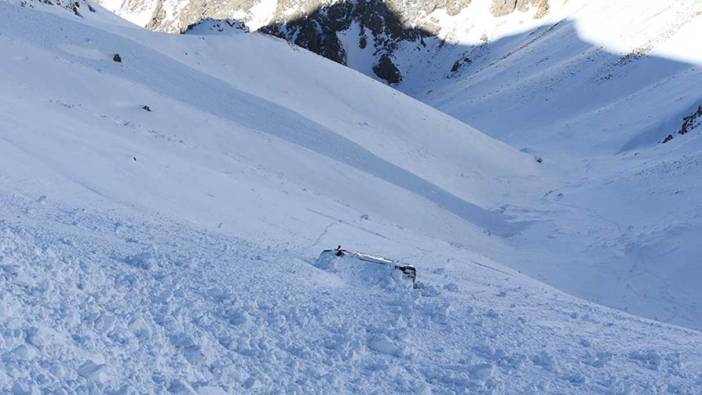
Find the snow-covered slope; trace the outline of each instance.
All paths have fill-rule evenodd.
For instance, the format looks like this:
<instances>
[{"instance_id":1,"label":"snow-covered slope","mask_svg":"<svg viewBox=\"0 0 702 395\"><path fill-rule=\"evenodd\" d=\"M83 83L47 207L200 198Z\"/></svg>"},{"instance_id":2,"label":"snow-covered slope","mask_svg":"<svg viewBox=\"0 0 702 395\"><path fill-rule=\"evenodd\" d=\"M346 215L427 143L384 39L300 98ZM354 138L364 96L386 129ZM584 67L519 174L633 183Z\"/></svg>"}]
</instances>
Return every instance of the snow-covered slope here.
<instances>
[{"instance_id":1,"label":"snow-covered slope","mask_svg":"<svg viewBox=\"0 0 702 395\"><path fill-rule=\"evenodd\" d=\"M280 37L328 58L351 67L377 79L397 84L415 66L431 61L437 49L455 42L454 36L478 32L479 37L487 37L491 25L499 24L502 17L514 15L520 24L526 20L542 19L553 9L563 8L564 0L333 0L228 0L213 2L198 0L167 1L159 0L99 0L101 5L139 26L158 31L176 33L185 32L193 28L211 28L215 31L222 32L234 29L256 30ZM454 56L452 52L440 51L443 58ZM416 56L408 58L403 57L411 52Z\"/></svg>"},{"instance_id":2,"label":"snow-covered slope","mask_svg":"<svg viewBox=\"0 0 702 395\"><path fill-rule=\"evenodd\" d=\"M500 205L505 212L533 224L511 241L517 254L494 257L568 292L642 315L697 328L702 327L702 294L691 278L700 277L700 244L695 240L701 225L698 137L702 102L702 54L695 49L702 33L702 3L694 0L651 2L631 1L601 2L575 1L549 1L547 11L514 2L473 1L455 14L438 5L426 18L401 18L402 12L380 8L384 23L371 23L365 2L335 3L305 18L278 24L272 32L376 78L396 82L393 86L517 148L545 159L539 182L511 183L512 197L503 196ZM392 61L380 73L379 60L388 52ZM495 13L497 2L507 8ZM430 19L436 28L421 25Z\"/></svg>"},{"instance_id":3,"label":"snow-covered slope","mask_svg":"<svg viewBox=\"0 0 702 395\"><path fill-rule=\"evenodd\" d=\"M699 128L702 102L702 54L695 49L702 33L702 3L694 0L650 2L633 1L599 2L573 0L548 2L548 12L507 1L501 3L509 12L495 12L494 1L474 1L453 14L440 5L425 18L400 18L401 12L374 12L384 15L383 23L373 23L362 3L335 3L306 18L280 24L273 32L341 62L376 79L381 55L391 53L392 64L381 74L400 81L393 86L521 150L543 158L544 164L539 182L511 183L512 196L502 196L499 204L506 213L533 224L511 241L515 255L497 253L492 257L571 293L642 315L697 328L702 327L702 294L693 280L702 274L700 243L695 240L700 228L702 190L699 181ZM329 50L339 47L341 56L329 56ZM421 25L430 19L436 28Z\"/></svg>"},{"instance_id":4,"label":"snow-covered slope","mask_svg":"<svg viewBox=\"0 0 702 395\"><path fill-rule=\"evenodd\" d=\"M473 31L463 32L456 27L453 45L448 45L432 54L432 62L416 65L400 89L514 144L556 145L571 152L617 152L662 141L671 120L681 124L683 115L696 109L702 97L699 93L701 55L693 49L702 29L702 4L698 1L640 2L631 1L607 2L572 1L561 7L555 7L541 20L519 20L516 15L503 18L482 41ZM617 128L593 129L593 125L606 124L613 119L617 119ZM454 60L466 60L455 72L449 72ZM589 122L590 133L575 133L586 128L584 122ZM417 54L407 53L407 63Z\"/></svg>"},{"instance_id":5,"label":"snow-covered slope","mask_svg":"<svg viewBox=\"0 0 702 395\"><path fill-rule=\"evenodd\" d=\"M465 250L419 238L405 250L413 254L424 290L408 289L393 280L319 269L297 252L153 216L131 216L120 210L97 210L59 204L51 197L32 199L11 194L4 185L0 199L1 271L0 319L1 349L0 389L16 393L137 393L152 392L216 394L223 393L367 392L572 393L696 393L701 383L702 356L699 346L702 336L697 332L648 321L577 300ZM373 228L397 241L409 235L394 228ZM382 246L392 248L392 239Z\"/></svg>"},{"instance_id":6,"label":"snow-covered slope","mask_svg":"<svg viewBox=\"0 0 702 395\"><path fill-rule=\"evenodd\" d=\"M27 15L21 14L6 35L8 49L23 54L4 58L4 68L17 77L3 81L7 91L4 120L9 125L24 125L32 112L50 113L61 120L39 147L33 134L14 126L5 138L19 150L44 159L35 166L45 166L77 185L65 191L117 199L121 203L134 205L134 197L125 186L144 188L137 204L202 222L228 225L247 221L249 212L229 208L263 204L275 228L282 226L275 218L304 215L296 212L316 193L366 214L396 215L393 221L433 232L421 225L424 215L446 216L446 225L435 231L445 231L472 222L477 231L511 232L509 219L484 206L502 192L487 179L496 174L506 176L536 174L534 159L494 140L429 107L310 54L293 51L282 42L261 36L205 40L153 34L138 30L102 31L80 22L49 18L38 32ZM103 160L105 168L85 167L57 148L77 144L89 154L103 144L121 148ZM388 199L425 207L411 218L397 209L382 207ZM67 22L76 26L63 36L54 34ZM46 124L29 124L35 133L46 134ZM27 62L51 65L49 74ZM263 190L278 190L267 194L248 184L261 182ZM174 114L189 110L195 114L184 119ZM323 80L330 72L338 75L334 83ZM379 184L389 186L394 193L391 199ZM120 53L122 63L112 62L113 53ZM291 183L284 194L278 183ZM366 100L359 92L373 95L376 100ZM210 177L195 176L201 167ZM42 174L25 166L25 174ZM159 150L148 150L148 144L157 144ZM143 111L142 105L149 105L153 112ZM188 210L182 210L182 202L188 202ZM319 89L300 89L315 84ZM228 60L239 54L241 61ZM309 231L320 234L323 227ZM202 185L193 189L192 181ZM285 205L281 201L302 203ZM112 177L97 177L104 172ZM171 179L163 174L178 174ZM61 180L53 175L48 180Z\"/></svg>"},{"instance_id":7,"label":"snow-covered slope","mask_svg":"<svg viewBox=\"0 0 702 395\"><path fill-rule=\"evenodd\" d=\"M522 201L515 201L504 210L524 220L531 218L537 223L521 234L516 244L518 256L499 259L571 293L640 314L698 328L702 327L702 294L693 280L702 274L700 235L702 228L702 185L700 181L700 131L697 113L702 103L702 54L694 49L702 33L702 3L696 1L640 2L571 2L559 12L555 8L543 19L522 27L506 19L486 45L476 37L466 38L463 50L469 60L448 78L420 80L442 62L447 69L451 59L435 58L438 63L419 70L414 84L407 78L405 89L417 97L510 144L544 158L543 183ZM675 138L661 145L668 135Z\"/></svg>"},{"instance_id":8,"label":"snow-covered slope","mask_svg":"<svg viewBox=\"0 0 702 395\"><path fill-rule=\"evenodd\" d=\"M83 17L38 3L32 8L0 3L0 287L0 391L5 392L131 393L430 392L584 393L601 392L695 392L702 382L699 332L649 321L573 298L504 267L485 256L515 254L507 240L518 240L529 226L494 208L522 193L513 187L539 180L543 171L531 155L523 154L450 117L355 72L261 34L226 37L172 36L137 30L99 9ZM408 289L392 278L358 277L312 265L320 249L338 245L385 254L416 265L424 288Z\"/></svg>"}]
</instances>

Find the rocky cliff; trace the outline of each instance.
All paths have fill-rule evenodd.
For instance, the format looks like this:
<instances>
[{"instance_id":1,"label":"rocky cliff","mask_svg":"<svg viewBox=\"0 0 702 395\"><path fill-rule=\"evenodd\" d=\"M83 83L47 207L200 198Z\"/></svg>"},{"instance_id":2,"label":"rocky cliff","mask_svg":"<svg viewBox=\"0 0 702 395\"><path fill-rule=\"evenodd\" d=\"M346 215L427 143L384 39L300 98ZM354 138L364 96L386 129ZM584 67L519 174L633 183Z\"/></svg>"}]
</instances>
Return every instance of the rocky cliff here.
<instances>
[{"instance_id":1,"label":"rocky cliff","mask_svg":"<svg viewBox=\"0 0 702 395\"><path fill-rule=\"evenodd\" d=\"M95 9L87 0L22 0L10 2L12 3L16 3L22 7L27 7L34 8L34 6L38 4L56 6L60 7L78 16L83 16L84 13L89 12L93 13L97 11Z\"/></svg>"},{"instance_id":2,"label":"rocky cliff","mask_svg":"<svg viewBox=\"0 0 702 395\"><path fill-rule=\"evenodd\" d=\"M470 25L469 19L483 14L491 18L503 17L513 13L524 13L527 18L542 18L549 10L549 0L430 0L426 1L376 0L327 1L321 0L187 0L174 2L161 0L125 0L119 3L109 0L101 0L101 4L126 18L153 30L168 32L186 32L201 24L220 32L229 29L256 30L282 38L337 62L348 65L389 83L399 83L403 78L403 66L397 62L395 52L403 46L419 50L427 46L427 40L434 40L439 45L443 45L448 31L447 26L460 21L464 25ZM362 65L349 64L349 52L364 52Z\"/></svg>"}]
</instances>

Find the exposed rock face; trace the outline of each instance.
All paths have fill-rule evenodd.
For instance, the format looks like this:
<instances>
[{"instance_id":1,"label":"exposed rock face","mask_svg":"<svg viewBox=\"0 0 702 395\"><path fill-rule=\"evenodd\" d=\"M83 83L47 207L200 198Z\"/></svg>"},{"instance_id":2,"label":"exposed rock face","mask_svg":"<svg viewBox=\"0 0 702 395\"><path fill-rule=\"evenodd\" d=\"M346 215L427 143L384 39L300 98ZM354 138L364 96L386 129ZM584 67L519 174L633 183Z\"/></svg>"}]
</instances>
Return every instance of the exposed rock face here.
<instances>
[{"instance_id":1,"label":"exposed rock face","mask_svg":"<svg viewBox=\"0 0 702 395\"><path fill-rule=\"evenodd\" d=\"M469 57L465 56L455 62L452 66L450 73L457 73L464 65L468 65L472 63L472 61Z\"/></svg>"},{"instance_id":2,"label":"exposed rock face","mask_svg":"<svg viewBox=\"0 0 702 395\"><path fill-rule=\"evenodd\" d=\"M702 105L699 105L696 111L685 117L682 124L680 129L678 132L681 136L688 133L702 124Z\"/></svg>"},{"instance_id":3,"label":"exposed rock face","mask_svg":"<svg viewBox=\"0 0 702 395\"><path fill-rule=\"evenodd\" d=\"M464 9L471 4L471 0L444 0L442 1L440 0L435 3L436 9L440 9L442 8L446 9L447 14L451 16L457 15Z\"/></svg>"},{"instance_id":4,"label":"exposed rock face","mask_svg":"<svg viewBox=\"0 0 702 395\"><path fill-rule=\"evenodd\" d=\"M492 0L491 11L494 16L498 17L510 14L518 10L522 12L529 11L532 7L537 10L535 17L539 18L545 16L549 9L549 4L548 0Z\"/></svg>"},{"instance_id":5,"label":"exposed rock face","mask_svg":"<svg viewBox=\"0 0 702 395\"><path fill-rule=\"evenodd\" d=\"M221 32L219 33L235 31L245 33L249 32L249 28L242 21L226 19L222 20L217 20L209 18L205 18L200 22L191 25L186 28L185 33L202 34L212 32Z\"/></svg>"},{"instance_id":6,"label":"exposed rock face","mask_svg":"<svg viewBox=\"0 0 702 395\"><path fill-rule=\"evenodd\" d=\"M493 0L491 7L491 11L494 16L502 16L507 15L513 12L516 8L516 0Z\"/></svg>"},{"instance_id":7,"label":"exposed rock face","mask_svg":"<svg viewBox=\"0 0 702 395\"><path fill-rule=\"evenodd\" d=\"M271 23L280 23L294 21L311 15L323 8L330 8L345 0L182 0L175 1L159 0L125 0L119 3L109 0L97 0L98 3L136 23L153 30L168 32L183 32L188 27L204 19L235 19L243 21L254 30ZM445 10L449 16L455 16L472 4L473 0L378 0L373 3L382 3L385 8L392 11L403 25L420 27L430 31L439 28L429 21L427 16L437 10ZM544 16L549 10L549 0L490 0L493 15L502 16L518 11L537 10L536 17ZM356 6L358 2L354 0L348 0L349 6Z\"/></svg>"},{"instance_id":8,"label":"exposed rock face","mask_svg":"<svg viewBox=\"0 0 702 395\"><path fill-rule=\"evenodd\" d=\"M23 0L18 4L23 7L33 7L33 4L39 3L40 4L53 5L58 6L67 10L71 12L77 16L83 16L83 12L97 12L87 1L83 0Z\"/></svg>"},{"instance_id":9,"label":"exposed rock face","mask_svg":"<svg viewBox=\"0 0 702 395\"><path fill-rule=\"evenodd\" d=\"M376 75L391 84L398 83L402 80L402 76L399 70L388 55L385 54L380 57L378 64L373 67L373 70Z\"/></svg>"},{"instance_id":10,"label":"exposed rock face","mask_svg":"<svg viewBox=\"0 0 702 395\"><path fill-rule=\"evenodd\" d=\"M396 59L396 52L400 46L420 49L426 46L425 39L442 37L442 15L456 16L469 7L490 7L490 11L497 17L516 12L533 12L536 17L544 16L549 8L549 0L309 0L124 0L115 12L127 16L131 13L141 19L146 15L147 19L134 22L143 24L149 29L168 32L192 32L236 30L256 30L282 38L339 63L347 65L349 50L369 50L374 63L363 72L376 76L389 83L396 83L402 80L402 65ZM468 59L458 61L449 72L454 73L463 65L470 63ZM349 34L358 35L358 39L351 44L348 40ZM358 48L345 48L350 45ZM96 0L106 2L110 0Z\"/></svg>"},{"instance_id":11,"label":"exposed rock face","mask_svg":"<svg viewBox=\"0 0 702 395\"><path fill-rule=\"evenodd\" d=\"M673 134L669 134L663 139L662 143L666 143L674 139L675 135L684 135L689 133L692 131L702 127L702 103L691 113L683 118L682 123L679 129Z\"/></svg>"},{"instance_id":12,"label":"exposed rock face","mask_svg":"<svg viewBox=\"0 0 702 395\"><path fill-rule=\"evenodd\" d=\"M346 64L346 52L337 35L338 32L349 29L353 18L355 6L349 3L338 3L331 6L314 11L308 15L289 21L282 20L261 29L260 31L285 39L341 64Z\"/></svg>"},{"instance_id":13,"label":"exposed rock face","mask_svg":"<svg viewBox=\"0 0 702 395\"><path fill-rule=\"evenodd\" d=\"M417 42L421 46L423 38L432 36L431 34L419 28L406 28L395 12L391 11L386 2L378 0L359 0L355 3L343 2L321 8L309 14L294 20L282 20L261 29L260 31L283 38L339 63L346 64L346 51L337 33L348 31L353 23L357 24L360 30L358 41L359 48L366 48L370 43L378 56L378 60L372 69L376 75L389 83L398 83L401 79L401 73L390 57L401 41Z\"/></svg>"}]
</instances>

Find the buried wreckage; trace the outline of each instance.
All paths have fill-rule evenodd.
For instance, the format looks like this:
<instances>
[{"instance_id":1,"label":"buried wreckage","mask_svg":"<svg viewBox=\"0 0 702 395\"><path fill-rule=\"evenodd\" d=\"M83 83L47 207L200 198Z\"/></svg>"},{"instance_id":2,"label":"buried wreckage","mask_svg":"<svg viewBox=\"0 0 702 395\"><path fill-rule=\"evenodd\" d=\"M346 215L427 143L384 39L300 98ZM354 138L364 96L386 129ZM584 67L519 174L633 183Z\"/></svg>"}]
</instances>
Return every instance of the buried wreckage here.
<instances>
[{"instance_id":1,"label":"buried wreckage","mask_svg":"<svg viewBox=\"0 0 702 395\"><path fill-rule=\"evenodd\" d=\"M411 281L413 287L417 288L419 284L416 281L416 269L414 266L398 262L391 259L359 252L343 249L339 246L335 249L323 250L319 257L322 258L333 256L340 257L351 257L363 262L374 264L385 265L401 272L403 280Z\"/></svg>"}]
</instances>

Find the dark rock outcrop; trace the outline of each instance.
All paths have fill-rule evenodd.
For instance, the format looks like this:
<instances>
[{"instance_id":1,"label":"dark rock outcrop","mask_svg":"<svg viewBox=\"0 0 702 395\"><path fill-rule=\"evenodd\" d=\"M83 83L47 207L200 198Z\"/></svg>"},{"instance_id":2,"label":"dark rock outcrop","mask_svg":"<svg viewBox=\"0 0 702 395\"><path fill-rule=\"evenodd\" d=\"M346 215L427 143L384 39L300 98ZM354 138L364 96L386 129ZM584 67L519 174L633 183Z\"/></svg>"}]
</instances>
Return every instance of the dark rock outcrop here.
<instances>
[{"instance_id":1,"label":"dark rock outcrop","mask_svg":"<svg viewBox=\"0 0 702 395\"><path fill-rule=\"evenodd\" d=\"M468 56L464 56L456 61L452 66L450 71L451 75L456 73L465 65L472 63L472 61Z\"/></svg>"},{"instance_id":2,"label":"dark rock outcrop","mask_svg":"<svg viewBox=\"0 0 702 395\"><path fill-rule=\"evenodd\" d=\"M683 121L679 129L673 133L667 135L660 143L666 143L674 139L674 134L681 135L685 135L689 133L695 129L702 127L702 105L699 105L690 115L683 117Z\"/></svg>"},{"instance_id":3,"label":"dark rock outcrop","mask_svg":"<svg viewBox=\"0 0 702 395\"><path fill-rule=\"evenodd\" d=\"M392 59L392 55L402 41L410 41L424 46L424 39L433 35L419 28L407 28L396 14L388 6L386 2L379 0L360 0L356 2L342 2L321 8L308 15L292 21L281 20L258 30L284 39L341 64L347 65L347 53L338 35L341 32L349 30L354 22L360 29L358 42L359 48L364 49L370 45L379 57L373 68L376 75L389 83L396 83L402 80L401 71Z\"/></svg>"},{"instance_id":4,"label":"dark rock outcrop","mask_svg":"<svg viewBox=\"0 0 702 395\"><path fill-rule=\"evenodd\" d=\"M526 12L532 8L536 8L536 12L535 17L539 18L545 16L549 9L549 0L492 0L491 9L492 14L497 17L508 15L516 11Z\"/></svg>"},{"instance_id":5,"label":"dark rock outcrop","mask_svg":"<svg viewBox=\"0 0 702 395\"><path fill-rule=\"evenodd\" d=\"M363 49L364 73L370 71L365 67L367 57L374 59L372 66L373 75L391 84L402 82L407 52L416 49L421 50L437 39L439 49L446 43L441 33L441 22L431 13L443 9L447 15L456 15L472 5L472 0L343 0L331 3L317 0L277 0L275 11L271 12L271 22L264 26L258 25L260 18L251 25L252 30L276 36L341 64L349 66L349 54ZM161 12L157 9L149 27L156 30L169 30L176 26L181 26L182 19L201 18L186 28L186 32L205 33L211 30L221 32L225 30L238 29L246 30L242 22L227 18L215 19L209 14L232 14L235 9L251 9L250 0L228 0L212 9L207 8L198 13L202 0L187 0L195 8L182 7L178 19L161 20ZM490 0L491 9L494 15L499 16L515 12L536 11L535 16L544 16L549 8L549 0ZM456 76L461 68L473 62L473 56L465 55L454 63L449 72L448 77ZM232 8L223 7L231 2ZM398 55L402 46L403 56ZM141 0L127 0L127 2L136 2Z\"/></svg>"},{"instance_id":6,"label":"dark rock outcrop","mask_svg":"<svg viewBox=\"0 0 702 395\"><path fill-rule=\"evenodd\" d=\"M677 132L681 135L685 135L693 129L697 127L702 121L702 105L700 105L697 110L688 116L683 118L683 122L679 131Z\"/></svg>"},{"instance_id":7,"label":"dark rock outcrop","mask_svg":"<svg viewBox=\"0 0 702 395\"><path fill-rule=\"evenodd\" d=\"M85 0L41 0L24 0L20 2L20 6L24 7L28 7L32 8L33 4L37 3L61 7L77 16L82 17L81 10L81 4L85 6L83 8L93 13L97 10Z\"/></svg>"},{"instance_id":8,"label":"dark rock outcrop","mask_svg":"<svg viewBox=\"0 0 702 395\"><path fill-rule=\"evenodd\" d=\"M378 64L373 67L374 73L380 78L386 81L390 84L398 83L402 80L402 76L399 69L397 67L393 62L389 55L383 54L380 58Z\"/></svg>"},{"instance_id":9,"label":"dark rock outcrop","mask_svg":"<svg viewBox=\"0 0 702 395\"><path fill-rule=\"evenodd\" d=\"M184 33L200 33L204 30L209 30L215 32L222 32L234 30L245 32L249 32L249 29L244 22L236 19L228 19L218 20L210 18L206 18L198 22L191 24L185 29Z\"/></svg>"}]
</instances>

